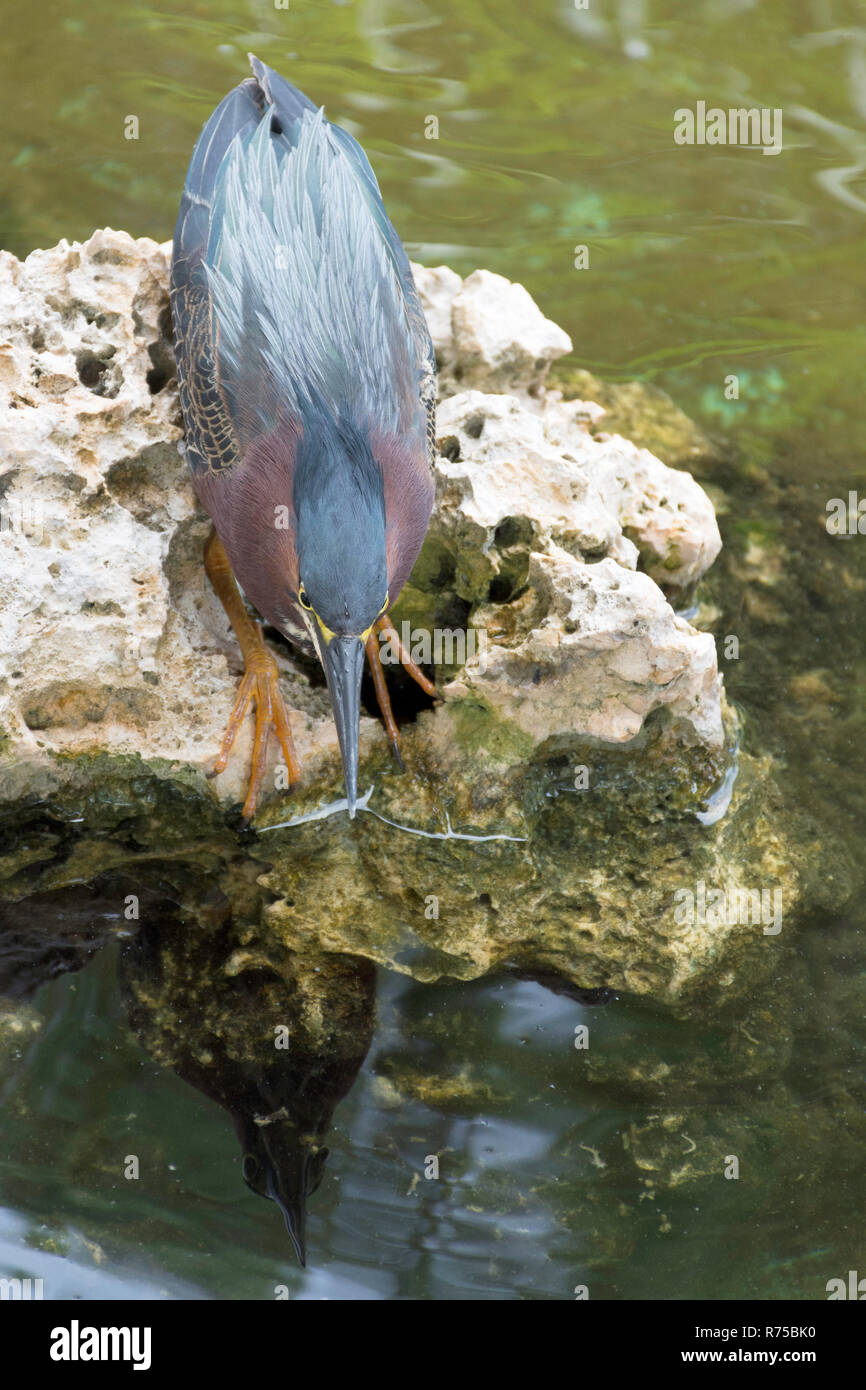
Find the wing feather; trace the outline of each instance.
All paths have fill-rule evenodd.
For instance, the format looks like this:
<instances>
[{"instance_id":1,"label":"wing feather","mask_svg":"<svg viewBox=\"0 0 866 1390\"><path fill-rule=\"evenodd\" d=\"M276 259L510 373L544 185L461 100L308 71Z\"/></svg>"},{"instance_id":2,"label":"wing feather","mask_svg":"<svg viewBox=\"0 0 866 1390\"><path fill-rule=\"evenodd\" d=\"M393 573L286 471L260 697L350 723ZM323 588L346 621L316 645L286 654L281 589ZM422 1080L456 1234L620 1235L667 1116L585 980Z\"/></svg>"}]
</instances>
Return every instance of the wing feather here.
<instances>
[{"instance_id":1,"label":"wing feather","mask_svg":"<svg viewBox=\"0 0 866 1390\"><path fill-rule=\"evenodd\" d=\"M363 150L348 132L330 125L304 94L251 55L254 75L229 93L206 124L192 155L176 230L172 279L172 302L191 465L217 471L232 466L256 440L330 402L338 412L348 404L357 419L382 432L431 444L435 375L433 350L406 253L385 211L375 176ZM191 429L190 416L203 422Z\"/></svg>"}]
</instances>

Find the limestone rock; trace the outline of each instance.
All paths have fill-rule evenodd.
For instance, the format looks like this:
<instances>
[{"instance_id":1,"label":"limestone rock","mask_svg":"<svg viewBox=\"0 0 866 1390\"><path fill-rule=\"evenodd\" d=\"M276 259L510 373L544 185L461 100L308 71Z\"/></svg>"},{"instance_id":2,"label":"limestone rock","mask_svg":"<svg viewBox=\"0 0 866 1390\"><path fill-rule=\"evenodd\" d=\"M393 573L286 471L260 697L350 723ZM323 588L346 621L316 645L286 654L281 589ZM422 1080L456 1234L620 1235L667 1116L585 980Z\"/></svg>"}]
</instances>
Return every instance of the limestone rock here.
<instances>
[{"instance_id":1,"label":"limestone rock","mask_svg":"<svg viewBox=\"0 0 866 1390\"><path fill-rule=\"evenodd\" d=\"M108 751L175 760L207 772L216 753L236 690L238 653L225 618L207 583L199 556L208 524L197 506L178 448L181 439L166 294L170 247L105 229L82 244L35 252L22 264L6 254L0 263L0 426L4 440L4 601L0 615L0 723L15 758L38 762L61 753ZM693 731L715 748L721 741L720 690L708 639L676 619L652 581L633 573L640 553L671 580L694 581L719 545L711 506L697 484L619 439L598 442L587 433L585 404L527 395L543 363L568 346L567 337L542 317L524 290L484 271L461 279L444 268L418 274L440 348L464 378L517 383L518 396L465 390L440 405L439 439L457 441L456 453L441 459L429 553L447 552L456 596L475 606L512 598L534 576L538 632L509 654L494 646L495 680L484 686L486 699L503 698L517 722L513 680L544 650L545 683L532 702L535 736L587 731L617 741L638 731L644 714L664 702L680 713L694 706ZM337 772L337 744L324 693L310 687L299 666L283 654L297 750L310 780L327 767ZM557 670L586 652L586 637L559 647L562 623L576 624L578 607L608 611L615 581L618 617L604 629L611 649L627 637L630 656L611 654L604 668L609 690L590 680L557 687ZM242 795L250 744L250 720L218 788L226 801ZM644 633L647 659L638 674L631 631ZM381 737L374 721L364 720L362 753ZM651 648L665 626L672 647L653 662ZM613 571L585 564L578 583L573 562L608 558Z\"/></svg>"},{"instance_id":2,"label":"limestone rock","mask_svg":"<svg viewBox=\"0 0 866 1390\"><path fill-rule=\"evenodd\" d=\"M514 547L520 540L538 550L551 542L588 561L607 556L634 570L639 557L648 573L672 591L689 589L719 554L721 540L711 502L689 473L668 468L653 456L617 436L596 438L585 429L586 407L582 401L563 401L553 392L539 403L509 395L492 395L470 390L447 398L437 409L437 428L443 457L438 463L439 493L431 530L457 558L456 587L461 597L474 602L486 596L486 586L505 569L514 569Z\"/></svg>"},{"instance_id":3,"label":"limestone rock","mask_svg":"<svg viewBox=\"0 0 866 1390\"><path fill-rule=\"evenodd\" d=\"M425 267L413 262L412 271L425 314L428 327L441 371L445 363L453 359L452 305L462 286L462 278L447 266Z\"/></svg>"},{"instance_id":4,"label":"limestone rock","mask_svg":"<svg viewBox=\"0 0 866 1390\"><path fill-rule=\"evenodd\" d=\"M444 372L438 428L437 501L429 536L397 614L440 614L486 642L440 667L445 699L403 727L407 776L395 773L379 723L363 719L360 786L374 789L355 822L328 807L343 792L337 742L325 691L287 646L276 647L304 782L290 802L266 781L257 839L241 854L225 811L243 796L253 723L249 718L223 777L205 782L237 690L240 653L204 573L200 552L209 524L197 506L183 463L167 299L169 247L105 229L83 243L0 260L0 397L3 595L0 620L0 807L23 828L0 863L0 894L21 902L125 869L133 845L137 876L163 882L169 864L239 904L254 951L256 932L292 947L360 955L426 979L510 968L553 970L583 986L609 985L674 1001L754 959L754 930L681 927L671 915L675 887L697 874L727 884L786 882L786 905L798 902L797 868L765 796L764 770L719 826L706 828L695 815L728 765L722 688L712 638L677 616L668 599L689 590L719 551L712 506L697 483L617 436L593 436L601 411L590 401L567 401L541 385L548 365L571 344L520 288L482 270L464 280L444 268L417 274ZM587 795L575 791L574 764L591 765ZM442 901L439 917L424 913L430 893Z\"/></svg>"},{"instance_id":5,"label":"limestone rock","mask_svg":"<svg viewBox=\"0 0 866 1390\"><path fill-rule=\"evenodd\" d=\"M413 271L428 321L440 368L440 388L447 392L455 383L495 392L516 389L530 391L539 388L552 362L572 350L571 340L561 328L544 317L524 287L488 270L476 270L463 281L446 267L428 269L413 265Z\"/></svg>"},{"instance_id":6,"label":"limestone rock","mask_svg":"<svg viewBox=\"0 0 866 1390\"><path fill-rule=\"evenodd\" d=\"M626 569L608 557L591 566L553 546L548 553L530 555L526 604L493 606L474 615L488 635L483 673L468 666L464 680L447 689L476 689L538 745L568 733L622 743L636 737L651 711L664 707L687 738L710 748L721 748L724 736L720 689L714 639L677 617L649 576Z\"/></svg>"}]
</instances>

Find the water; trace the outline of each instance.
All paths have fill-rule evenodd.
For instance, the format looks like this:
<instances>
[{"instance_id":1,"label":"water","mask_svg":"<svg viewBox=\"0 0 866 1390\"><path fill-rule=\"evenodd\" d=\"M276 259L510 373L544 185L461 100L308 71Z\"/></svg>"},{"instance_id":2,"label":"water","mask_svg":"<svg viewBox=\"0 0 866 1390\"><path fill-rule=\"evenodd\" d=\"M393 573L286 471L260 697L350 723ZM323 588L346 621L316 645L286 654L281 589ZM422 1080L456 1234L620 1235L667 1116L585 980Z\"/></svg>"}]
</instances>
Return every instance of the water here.
<instances>
[{"instance_id":1,"label":"water","mask_svg":"<svg viewBox=\"0 0 866 1390\"><path fill-rule=\"evenodd\" d=\"M147 1056L128 1025L114 944L39 990L34 1003L46 1026L23 1041L2 1083L0 1271L44 1278L52 1296L270 1298L281 1284L301 1298L570 1298L581 1283L597 1298L815 1298L863 1257L863 855L863 539L831 540L822 524L827 500L865 486L861 439L866 141L866 16L860 3L595 0L587 12L566 4L328 3L123 7L63 2L6 15L3 153L8 182L0 204L0 243L19 254L109 225L167 240L191 146L214 101L244 73L247 48L294 79L364 143L392 217L414 258L468 272L481 265L521 281L573 338L579 363L612 382L638 378L662 387L700 424L732 445L728 461L695 471L724 495L724 553L701 595L719 611L713 630L740 636L740 659L722 662L747 747L778 759L786 803L811 812L815 903L771 990L713 1026L625 999L595 1010L523 980L425 986L380 974L376 1036L355 1084L335 1112L326 1178L310 1204L308 1271L297 1269L277 1211L244 1188L233 1128L216 1103ZM697 103L783 108L784 152L675 146L672 111ZM705 1177L676 1183L677 1155L708 1154ZM591 1056L574 1051L574 1028L591 1016ZM716 1159L738 1153L742 1177L725 1182ZM427 1154L441 1155L440 1182L422 1177ZM129 1152L142 1158L138 1183L121 1176ZM575 246L588 246L589 269L574 269ZM739 400L725 399L725 378L739 376ZM429 116L439 119L439 140L424 139ZM138 117L139 139L124 139L130 115ZM739 1073L733 1039L752 1059Z\"/></svg>"}]
</instances>

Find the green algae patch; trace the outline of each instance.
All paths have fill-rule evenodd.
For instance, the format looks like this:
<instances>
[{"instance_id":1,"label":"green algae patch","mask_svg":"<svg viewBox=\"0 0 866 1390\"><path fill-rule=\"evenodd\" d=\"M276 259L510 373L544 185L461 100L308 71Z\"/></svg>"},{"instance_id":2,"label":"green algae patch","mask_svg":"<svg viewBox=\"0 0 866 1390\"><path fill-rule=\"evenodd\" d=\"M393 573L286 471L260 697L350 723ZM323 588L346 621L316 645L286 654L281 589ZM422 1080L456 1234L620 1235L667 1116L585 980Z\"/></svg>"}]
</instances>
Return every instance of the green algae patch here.
<instances>
[{"instance_id":1,"label":"green algae patch","mask_svg":"<svg viewBox=\"0 0 866 1390\"><path fill-rule=\"evenodd\" d=\"M37 767L33 777L26 766L14 768L5 785L14 780L18 794L5 801L0 812L0 900L13 902L94 882L107 875L126 876L134 883L148 880L148 866L159 860L175 858L211 868L228 854L235 839L223 812L203 778L190 768L162 760L147 761L136 755L98 754L57 756Z\"/></svg>"},{"instance_id":2,"label":"green algae patch","mask_svg":"<svg viewBox=\"0 0 866 1390\"><path fill-rule=\"evenodd\" d=\"M333 781L314 781L264 810L251 830L240 830L236 812L227 816L203 777L171 762L103 754L56 759L54 784L38 802L29 791L4 809L1 896L22 911L32 902L47 925L55 902L81 938L85 893L93 895L110 930L123 932L166 899L195 903L215 896L230 904L238 927L237 946L254 958L276 951L371 962L422 981L469 979L508 969L552 974L579 988L612 988L681 1006L696 994L735 993L775 967L760 923L676 921L677 892L696 891L699 880L713 887L779 885L788 923L799 913L804 860L780 825L770 763L742 755L731 807L716 825L703 825L697 815L709 802L732 749L715 754L678 739L663 715L651 718L633 745L611 746L574 738L537 747L478 696L457 692L445 707L404 727L405 773L396 772L385 747L363 762L360 783L366 801L353 821L334 801Z\"/></svg>"},{"instance_id":3,"label":"green algae patch","mask_svg":"<svg viewBox=\"0 0 866 1390\"><path fill-rule=\"evenodd\" d=\"M361 956L418 979L471 978L506 969L551 972L581 988L611 987L673 1003L716 988L728 996L776 966L760 921L679 920L678 893L700 893L699 882L720 890L771 883L783 893L788 922L795 920L801 901L799 865L775 823L769 764L743 756L730 811L716 825L703 825L695 815L711 787L712 764L675 760L665 739L655 736L666 751L654 767L619 750L591 753L595 779L585 790L575 787L574 763L558 754L517 769L478 759L467 763L459 743L444 748L422 778L397 779L376 789L353 823L339 816L273 831L267 838L272 867L260 879L272 897L263 918L289 949L322 949Z\"/></svg>"},{"instance_id":4,"label":"green algae patch","mask_svg":"<svg viewBox=\"0 0 866 1390\"><path fill-rule=\"evenodd\" d=\"M532 755L534 744L530 736L497 714L489 702L479 695L472 694L456 698L449 702L447 713L453 723L455 740L467 756L482 756L494 763L518 764Z\"/></svg>"}]
</instances>

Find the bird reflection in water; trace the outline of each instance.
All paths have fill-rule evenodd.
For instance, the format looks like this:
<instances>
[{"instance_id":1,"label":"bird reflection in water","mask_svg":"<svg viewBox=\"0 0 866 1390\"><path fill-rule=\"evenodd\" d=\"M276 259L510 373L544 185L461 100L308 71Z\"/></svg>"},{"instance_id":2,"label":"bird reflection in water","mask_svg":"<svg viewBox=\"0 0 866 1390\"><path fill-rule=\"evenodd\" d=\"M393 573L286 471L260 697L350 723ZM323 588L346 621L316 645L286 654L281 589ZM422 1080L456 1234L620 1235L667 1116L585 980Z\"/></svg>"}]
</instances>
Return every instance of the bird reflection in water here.
<instances>
[{"instance_id":1,"label":"bird reflection in water","mask_svg":"<svg viewBox=\"0 0 866 1390\"><path fill-rule=\"evenodd\" d=\"M290 952L268 937L241 946L250 933L234 929L226 902L215 902L184 931L174 922L145 926L124 948L121 959L121 980L132 1026L146 1052L230 1113L241 1146L243 1178L251 1190L278 1203L301 1266L306 1264L306 1202L321 1183L328 1154L324 1142L336 1105L352 1088L373 1036L375 1013L375 968L366 960L317 952Z\"/></svg>"}]
</instances>

